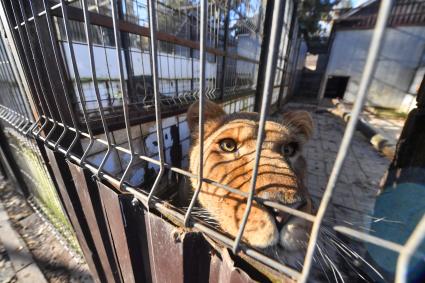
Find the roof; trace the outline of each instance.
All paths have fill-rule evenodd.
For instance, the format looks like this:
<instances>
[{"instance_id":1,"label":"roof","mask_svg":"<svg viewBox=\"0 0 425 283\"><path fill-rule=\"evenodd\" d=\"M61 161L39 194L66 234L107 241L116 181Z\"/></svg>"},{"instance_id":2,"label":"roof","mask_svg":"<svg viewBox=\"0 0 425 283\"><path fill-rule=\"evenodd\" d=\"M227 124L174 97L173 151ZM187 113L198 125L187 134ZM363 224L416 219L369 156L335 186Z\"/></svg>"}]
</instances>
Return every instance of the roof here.
<instances>
[{"instance_id":1,"label":"roof","mask_svg":"<svg viewBox=\"0 0 425 283\"><path fill-rule=\"evenodd\" d=\"M355 8L354 8L343 14L334 21L334 28L355 29L369 29L374 27L375 25L380 5L380 0L369 0ZM392 9L390 19L389 17L388 25L393 27L405 25L425 26L425 1L421 0L395 0Z\"/></svg>"},{"instance_id":2,"label":"roof","mask_svg":"<svg viewBox=\"0 0 425 283\"><path fill-rule=\"evenodd\" d=\"M364 8L365 8L378 1L379 0L368 0L362 4L354 8L353 8L346 13L340 16L339 19L340 20L346 19L355 14Z\"/></svg>"}]
</instances>

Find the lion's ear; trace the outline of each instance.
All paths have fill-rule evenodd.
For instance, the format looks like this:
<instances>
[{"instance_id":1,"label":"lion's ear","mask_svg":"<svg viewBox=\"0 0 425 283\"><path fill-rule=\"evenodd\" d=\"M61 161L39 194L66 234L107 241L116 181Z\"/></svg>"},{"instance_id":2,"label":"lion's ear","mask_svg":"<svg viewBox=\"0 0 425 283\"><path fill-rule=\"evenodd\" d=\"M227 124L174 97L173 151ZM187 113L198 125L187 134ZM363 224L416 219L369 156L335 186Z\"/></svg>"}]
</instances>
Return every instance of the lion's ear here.
<instances>
[{"instance_id":1,"label":"lion's ear","mask_svg":"<svg viewBox=\"0 0 425 283\"><path fill-rule=\"evenodd\" d=\"M226 114L222 107L212 101L206 100L204 103L204 121L206 122L209 120L218 118L218 117L226 115ZM194 103L188 108L187 115L187 120L189 128L189 129L192 133L197 126L199 121L199 103L198 101Z\"/></svg>"},{"instance_id":2,"label":"lion's ear","mask_svg":"<svg viewBox=\"0 0 425 283\"><path fill-rule=\"evenodd\" d=\"M296 135L301 137L303 141L304 142L305 142L310 139L313 133L313 121L311 115L306 111L289 111L291 112L284 113L283 116L283 124L289 127L294 131Z\"/></svg>"}]
</instances>

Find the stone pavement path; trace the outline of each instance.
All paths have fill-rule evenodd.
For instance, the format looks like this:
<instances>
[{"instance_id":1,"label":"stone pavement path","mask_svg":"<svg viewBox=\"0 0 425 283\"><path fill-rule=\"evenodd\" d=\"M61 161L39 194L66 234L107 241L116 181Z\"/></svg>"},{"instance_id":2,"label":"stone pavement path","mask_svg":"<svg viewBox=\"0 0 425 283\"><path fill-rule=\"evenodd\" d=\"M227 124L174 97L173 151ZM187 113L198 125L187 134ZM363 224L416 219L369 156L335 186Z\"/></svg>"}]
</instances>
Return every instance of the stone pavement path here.
<instances>
[{"instance_id":1,"label":"stone pavement path","mask_svg":"<svg viewBox=\"0 0 425 283\"><path fill-rule=\"evenodd\" d=\"M344 164L324 219L324 227L331 231L334 225L341 225L367 233L370 229L376 197L379 191L379 184L389 165L390 161L378 152L361 133L356 131L352 141ZM314 123L314 134L311 140L305 145L304 150L308 168L306 184L311 195L316 209L320 204L330 174L345 130L346 124L342 119L323 108L305 106L289 103L284 111L293 110L308 110L312 116ZM362 256L366 254L365 246L361 243L344 238L343 242ZM339 269L342 260L338 260L337 250L324 248L328 254L335 262ZM355 275L347 275L343 276L351 283ZM319 278L318 282L327 281L327 278Z\"/></svg>"},{"instance_id":2,"label":"stone pavement path","mask_svg":"<svg viewBox=\"0 0 425 283\"><path fill-rule=\"evenodd\" d=\"M34 260L30 251L21 237L12 226L6 211L5 211L2 203L0 201L0 275L0 283L8 283L19 282L24 283L28 282L47 283L47 282L43 274Z\"/></svg>"},{"instance_id":3,"label":"stone pavement path","mask_svg":"<svg viewBox=\"0 0 425 283\"><path fill-rule=\"evenodd\" d=\"M89 283L93 282L86 263L80 260L81 258L70 252L56 236L51 224L46 223L29 205L24 197L11 185L1 186L1 179L0 181L0 283L12 283L16 282L21 283L41 283L45 282L54 283L74 283L78 282Z\"/></svg>"},{"instance_id":4,"label":"stone pavement path","mask_svg":"<svg viewBox=\"0 0 425 283\"><path fill-rule=\"evenodd\" d=\"M17 282L16 274L6 250L2 242L0 240L0 283L12 283Z\"/></svg>"},{"instance_id":5,"label":"stone pavement path","mask_svg":"<svg viewBox=\"0 0 425 283\"><path fill-rule=\"evenodd\" d=\"M372 213L376 196L379 190L379 184L380 180L388 168L390 161L375 150L365 137L356 131L332 197L331 207L329 207L327 216L335 218L338 225L347 222L362 222L367 227L370 220L366 216ZM312 196L318 206L327 183L328 178L332 169L346 125L342 120L332 114L322 111L318 113L311 112L315 126L315 130L313 138L309 141L305 148L305 153L308 164L307 185Z\"/></svg>"},{"instance_id":6,"label":"stone pavement path","mask_svg":"<svg viewBox=\"0 0 425 283\"><path fill-rule=\"evenodd\" d=\"M333 195L329 214L334 214L336 218L342 221L346 218L358 220L360 215L366 215L372 212L376 196L379 190L379 184L380 180L388 168L390 161L376 151L364 136L358 132L356 132L353 139L335 189ZM311 113L314 123L314 135L304 148L304 154L308 164L307 185L310 193L315 201L316 205L318 205L325 188L337 154L346 125L340 118L324 110L318 110L310 107L304 109ZM288 104L287 110L295 109L300 110L299 103L295 107Z\"/></svg>"}]
</instances>

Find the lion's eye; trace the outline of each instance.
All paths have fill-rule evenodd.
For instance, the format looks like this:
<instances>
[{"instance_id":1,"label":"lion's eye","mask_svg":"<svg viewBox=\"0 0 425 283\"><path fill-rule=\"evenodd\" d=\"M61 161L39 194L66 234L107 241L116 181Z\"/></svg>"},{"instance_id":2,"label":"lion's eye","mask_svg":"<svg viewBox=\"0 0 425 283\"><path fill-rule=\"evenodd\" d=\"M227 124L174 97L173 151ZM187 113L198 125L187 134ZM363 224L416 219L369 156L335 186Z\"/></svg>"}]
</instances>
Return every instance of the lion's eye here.
<instances>
[{"instance_id":1,"label":"lion's eye","mask_svg":"<svg viewBox=\"0 0 425 283\"><path fill-rule=\"evenodd\" d=\"M236 151L237 147L237 145L235 141L232 139L229 138L221 140L219 144L221 149L226 152L232 152Z\"/></svg>"},{"instance_id":2,"label":"lion's eye","mask_svg":"<svg viewBox=\"0 0 425 283\"><path fill-rule=\"evenodd\" d=\"M298 144L296 142L293 142L283 145L281 150L283 154L287 157L293 157L298 149Z\"/></svg>"}]
</instances>

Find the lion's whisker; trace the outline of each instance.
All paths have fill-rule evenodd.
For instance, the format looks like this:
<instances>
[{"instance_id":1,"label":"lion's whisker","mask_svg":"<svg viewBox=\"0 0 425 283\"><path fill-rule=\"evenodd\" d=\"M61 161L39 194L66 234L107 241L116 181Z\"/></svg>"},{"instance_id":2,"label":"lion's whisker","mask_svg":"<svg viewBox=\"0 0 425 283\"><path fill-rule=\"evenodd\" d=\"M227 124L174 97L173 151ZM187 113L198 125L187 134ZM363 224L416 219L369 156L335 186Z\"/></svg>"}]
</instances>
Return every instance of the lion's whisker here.
<instances>
[{"instance_id":1,"label":"lion's whisker","mask_svg":"<svg viewBox=\"0 0 425 283\"><path fill-rule=\"evenodd\" d=\"M375 273L382 279L384 279L383 275L377 270L366 260L360 255L352 249L349 247L342 241L335 236L330 230L325 227L323 229L327 235L331 238L332 238L337 242L338 242L342 249L343 246L345 250L353 255L356 259L360 260L365 264Z\"/></svg>"},{"instance_id":2,"label":"lion's whisker","mask_svg":"<svg viewBox=\"0 0 425 283\"><path fill-rule=\"evenodd\" d=\"M323 272L323 273L326 277L328 282L331 282L329 276L328 278L327 272L326 272L324 267L321 261L320 262L320 257L318 257L317 259L317 263L318 262L320 267ZM313 255L313 259L315 258ZM307 248L307 245L306 246Z\"/></svg>"},{"instance_id":3,"label":"lion's whisker","mask_svg":"<svg viewBox=\"0 0 425 283\"><path fill-rule=\"evenodd\" d=\"M331 243L332 243L337 246L334 246L336 251L348 265L359 277L366 281L367 281L357 270L350 261L351 258L351 255L344 250L346 249L344 249L339 246L339 244L335 242L335 241L331 239ZM343 253L342 254L340 250L341 249L346 254L350 257L349 260ZM339 247L341 248L340 249L337 248Z\"/></svg>"}]
</instances>

